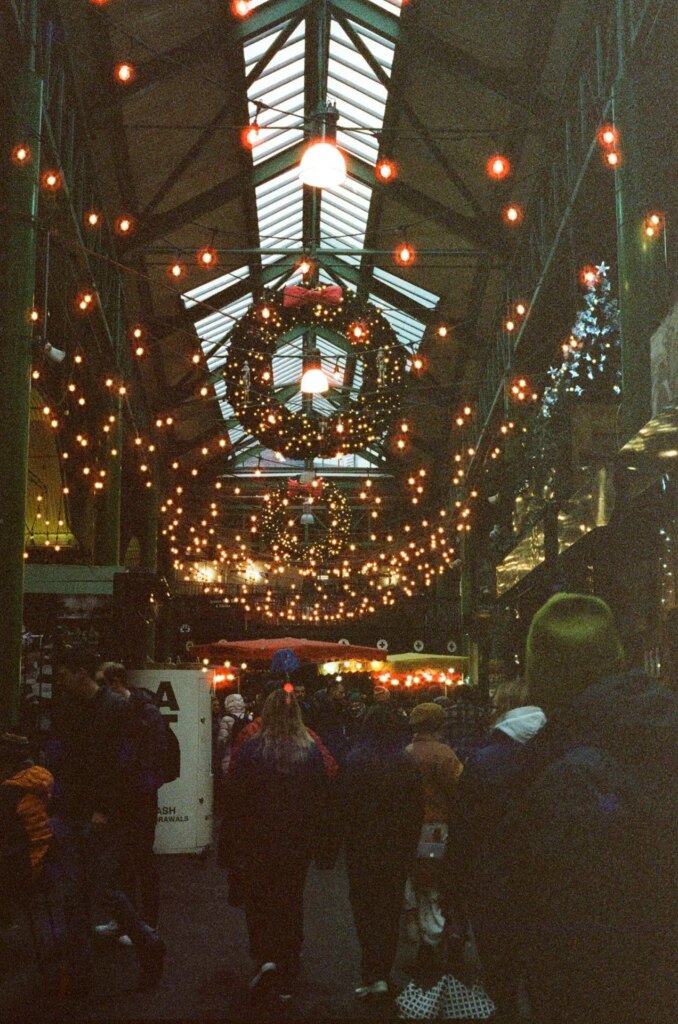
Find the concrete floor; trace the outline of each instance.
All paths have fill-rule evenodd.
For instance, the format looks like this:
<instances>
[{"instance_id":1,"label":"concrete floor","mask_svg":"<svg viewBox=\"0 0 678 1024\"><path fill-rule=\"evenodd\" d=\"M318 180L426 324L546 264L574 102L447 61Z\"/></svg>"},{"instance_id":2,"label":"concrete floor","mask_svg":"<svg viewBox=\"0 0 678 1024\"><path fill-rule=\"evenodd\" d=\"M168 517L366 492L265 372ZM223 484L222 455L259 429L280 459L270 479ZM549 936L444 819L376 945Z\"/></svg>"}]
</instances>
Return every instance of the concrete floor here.
<instances>
[{"instance_id":1,"label":"concrete floor","mask_svg":"<svg viewBox=\"0 0 678 1024\"><path fill-rule=\"evenodd\" d=\"M140 1020L240 1021L276 1019L283 1016L277 1009L273 1016L249 1001L246 986L253 969L248 955L244 912L228 905L224 875L217 867L213 853L201 859L181 856L159 858L162 890L161 930L168 947L164 977L156 990L135 994L135 954L109 939L98 939L93 996L87 1003L61 1007L36 993L38 979L25 920L7 942L0 939L0 1021L101 1020L119 1021ZM284 1018L318 1022L334 1020L391 1019L396 1015L390 1000L366 1006L354 998L354 987L360 983L359 952L348 901L346 875L340 862L333 871L310 870L306 888L304 962L297 995L284 1012ZM406 961L412 950L402 949L398 961ZM395 980L403 983L408 979L401 968Z\"/></svg>"}]
</instances>

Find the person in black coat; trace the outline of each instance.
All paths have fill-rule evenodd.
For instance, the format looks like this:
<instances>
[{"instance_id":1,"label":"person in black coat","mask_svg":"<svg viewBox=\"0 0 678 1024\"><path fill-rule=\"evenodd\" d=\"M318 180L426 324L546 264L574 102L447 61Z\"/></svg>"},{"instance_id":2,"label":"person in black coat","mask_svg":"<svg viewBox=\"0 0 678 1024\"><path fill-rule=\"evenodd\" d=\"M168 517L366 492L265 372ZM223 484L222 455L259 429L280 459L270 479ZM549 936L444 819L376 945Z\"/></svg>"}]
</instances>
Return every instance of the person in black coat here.
<instances>
[{"instance_id":1,"label":"person in black coat","mask_svg":"<svg viewBox=\"0 0 678 1024\"><path fill-rule=\"evenodd\" d=\"M472 917L489 990L509 1018L517 985L522 982L535 1021L545 1024L629 1024L641 1021L665 1024L674 1021L678 1000L674 955L677 944L678 903L676 885L678 798L674 756L678 741L678 697L638 673L623 673L621 644L609 608L596 597L562 594L552 597L534 618L528 638L526 669L529 697L546 712L548 724L517 753L519 768L511 804L480 859L481 880Z\"/></svg>"},{"instance_id":2,"label":"person in black coat","mask_svg":"<svg viewBox=\"0 0 678 1024\"><path fill-rule=\"evenodd\" d=\"M520 774L520 762L516 755L521 746L533 738L547 721L541 708L526 704L526 685L519 681L509 681L500 685L492 698L496 716L486 742L469 756L459 782L451 819L447 856L450 872L450 888L454 895L472 900L478 854L504 814L513 797L514 785Z\"/></svg>"},{"instance_id":3,"label":"person in black coat","mask_svg":"<svg viewBox=\"0 0 678 1024\"><path fill-rule=\"evenodd\" d=\"M402 750L401 733L396 713L388 705L376 705L368 710L355 746L347 758L340 781L342 822L346 843L346 854L350 901L361 950L363 984L355 990L359 997L386 993L396 950L405 883L415 856L423 815L423 799L420 775L411 758Z\"/></svg>"},{"instance_id":4,"label":"person in black coat","mask_svg":"<svg viewBox=\"0 0 678 1024\"><path fill-rule=\"evenodd\" d=\"M342 765L349 748L349 733L350 723L347 716L346 707L346 691L342 680L338 678L332 678L328 684L326 690L318 692L311 706L309 714L309 724L313 729L338 763Z\"/></svg>"},{"instance_id":5,"label":"person in black coat","mask_svg":"<svg viewBox=\"0 0 678 1024\"><path fill-rule=\"evenodd\" d=\"M163 972L165 946L156 929L144 921L123 890L122 871L127 841L125 821L130 798L128 744L135 731L128 702L96 681L97 657L86 649L62 648L54 693L58 709L55 722L58 760L54 767L55 785L53 807L54 859L59 880L65 923L66 986L71 994L86 996L91 986L92 959L90 897L96 892L98 903L113 917L132 941L139 964L139 989L157 986Z\"/></svg>"},{"instance_id":6,"label":"person in black coat","mask_svg":"<svg viewBox=\"0 0 678 1024\"><path fill-rule=\"evenodd\" d=\"M329 820L329 783L320 751L306 730L291 684L270 694L264 705L261 730L244 743L228 777L224 793L225 810L220 843L220 864L228 869L230 886L241 891L247 920L251 956L257 968L249 986L252 990L263 987L283 998L289 997L300 967L303 938L303 901L306 872L313 858L321 855L323 843L332 832ZM232 902L237 902L237 896L231 891Z\"/></svg>"}]
</instances>

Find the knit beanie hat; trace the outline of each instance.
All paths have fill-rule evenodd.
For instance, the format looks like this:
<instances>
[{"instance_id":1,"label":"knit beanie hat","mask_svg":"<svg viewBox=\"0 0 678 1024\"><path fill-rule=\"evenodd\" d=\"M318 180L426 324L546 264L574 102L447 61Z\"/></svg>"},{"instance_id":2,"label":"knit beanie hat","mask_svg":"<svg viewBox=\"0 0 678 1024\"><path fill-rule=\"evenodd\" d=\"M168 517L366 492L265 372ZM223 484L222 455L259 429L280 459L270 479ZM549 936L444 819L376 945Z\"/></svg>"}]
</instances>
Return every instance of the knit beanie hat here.
<instances>
[{"instance_id":1,"label":"knit beanie hat","mask_svg":"<svg viewBox=\"0 0 678 1024\"><path fill-rule=\"evenodd\" d=\"M415 732L435 733L442 729L446 720L446 714L444 708L437 704L433 703L421 703L412 710L409 720L410 724Z\"/></svg>"},{"instance_id":2,"label":"knit beanie hat","mask_svg":"<svg viewBox=\"0 0 678 1024\"><path fill-rule=\"evenodd\" d=\"M533 618L527 638L526 661L526 679L530 703L548 710L567 705L588 687L621 670L624 662L623 650L610 607L599 598L586 595L560 593L551 597Z\"/></svg>"}]
</instances>

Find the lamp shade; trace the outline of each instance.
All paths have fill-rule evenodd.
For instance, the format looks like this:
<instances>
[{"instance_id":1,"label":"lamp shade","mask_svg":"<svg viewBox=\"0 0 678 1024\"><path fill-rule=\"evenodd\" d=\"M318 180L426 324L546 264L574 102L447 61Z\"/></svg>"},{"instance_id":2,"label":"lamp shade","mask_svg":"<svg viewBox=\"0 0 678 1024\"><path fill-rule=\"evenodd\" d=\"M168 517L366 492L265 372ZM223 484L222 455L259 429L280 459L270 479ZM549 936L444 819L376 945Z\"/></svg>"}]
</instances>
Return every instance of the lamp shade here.
<instances>
[{"instance_id":1,"label":"lamp shade","mask_svg":"<svg viewBox=\"0 0 678 1024\"><path fill-rule=\"evenodd\" d=\"M344 156L333 142L326 140L319 140L312 143L305 151L300 162L298 176L301 182L306 185L318 188L335 188L344 184L347 174L346 162Z\"/></svg>"},{"instance_id":2,"label":"lamp shade","mask_svg":"<svg viewBox=\"0 0 678 1024\"><path fill-rule=\"evenodd\" d=\"M321 394L328 392L329 384L327 378L324 372L321 368L311 368L304 371L301 381L301 389L304 394Z\"/></svg>"}]
</instances>

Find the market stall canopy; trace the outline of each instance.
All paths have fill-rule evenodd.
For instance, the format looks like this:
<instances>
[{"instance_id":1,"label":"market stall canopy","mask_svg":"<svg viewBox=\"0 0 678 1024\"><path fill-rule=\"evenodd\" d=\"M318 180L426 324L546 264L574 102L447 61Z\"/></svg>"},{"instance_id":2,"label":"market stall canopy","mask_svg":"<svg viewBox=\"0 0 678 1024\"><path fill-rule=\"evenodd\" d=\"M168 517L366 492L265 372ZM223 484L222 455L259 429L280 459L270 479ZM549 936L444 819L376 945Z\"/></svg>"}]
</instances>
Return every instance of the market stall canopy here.
<instances>
[{"instance_id":1,"label":"market stall canopy","mask_svg":"<svg viewBox=\"0 0 678 1024\"><path fill-rule=\"evenodd\" d=\"M208 659L209 663L245 663L249 666L254 665L270 665L273 657L278 650L291 650L302 663L341 662L351 660L383 661L383 652L375 648L286 637L277 639L244 640L238 641L220 641L209 644L197 645L192 648L192 653L201 660Z\"/></svg>"},{"instance_id":2,"label":"market stall canopy","mask_svg":"<svg viewBox=\"0 0 678 1024\"><path fill-rule=\"evenodd\" d=\"M387 661L392 670L397 673L403 673L429 670L437 672L457 672L463 675L468 672L468 658L464 656L440 655L420 653L402 653L388 656Z\"/></svg>"}]
</instances>

